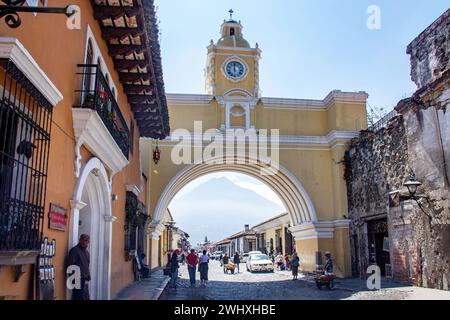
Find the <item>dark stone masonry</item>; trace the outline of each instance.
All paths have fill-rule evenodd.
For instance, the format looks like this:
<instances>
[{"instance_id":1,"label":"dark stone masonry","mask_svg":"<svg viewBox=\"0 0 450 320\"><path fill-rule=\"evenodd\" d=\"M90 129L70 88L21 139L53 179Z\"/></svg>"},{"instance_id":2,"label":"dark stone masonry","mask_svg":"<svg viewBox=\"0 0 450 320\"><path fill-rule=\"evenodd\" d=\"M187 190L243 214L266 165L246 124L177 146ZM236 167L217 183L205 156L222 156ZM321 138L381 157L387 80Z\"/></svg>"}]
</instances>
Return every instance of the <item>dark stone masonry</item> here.
<instances>
[{"instance_id":1,"label":"dark stone masonry","mask_svg":"<svg viewBox=\"0 0 450 320\"><path fill-rule=\"evenodd\" d=\"M426 287L449 290L450 286L450 145L450 113L447 109L450 103L450 10L448 10L410 44L407 51L411 56L411 77L419 88L410 98L400 101L396 107L397 115L382 125L380 130L373 131L369 130L361 132L359 137L352 141L345 160L351 230L352 263L354 276L364 277L369 265L375 264L379 266L383 276L391 277L395 280ZM422 185L418 189L416 198L412 198L404 184L412 173Z\"/></svg>"}]
</instances>

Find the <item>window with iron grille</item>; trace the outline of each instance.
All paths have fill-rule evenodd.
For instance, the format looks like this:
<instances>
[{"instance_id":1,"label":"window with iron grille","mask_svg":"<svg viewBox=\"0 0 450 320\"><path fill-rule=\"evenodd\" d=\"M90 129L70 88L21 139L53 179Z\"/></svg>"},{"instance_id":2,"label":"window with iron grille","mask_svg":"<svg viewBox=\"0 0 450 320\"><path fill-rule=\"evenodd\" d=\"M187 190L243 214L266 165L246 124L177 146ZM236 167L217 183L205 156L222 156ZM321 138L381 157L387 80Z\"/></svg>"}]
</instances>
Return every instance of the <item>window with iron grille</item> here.
<instances>
[{"instance_id":1,"label":"window with iron grille","mask_svg":"<svg viewBox=\"0 0 450 320\"><path fill-rule=\"evenodd\" d=\"M47 100L15 65L10 59L0 59L0 198L0 251L30 251L39 250L42 235L49 152L52 111L52 106Z\"/></svg>"},{"instance_id":2,"label":"window with iron grille","mask_svg":"<svg viewBox=\"0 0 450 320\"><path fill-rule=\"evenodd\" d=\"M138 200L137 196L133 192L127 191L126 196L126 200L125 209L126 213L125 224L125 251L137 250L138 253L144 253L145 226L148 216L146 208L144 204Z\"/></svg>"}]
</instances>

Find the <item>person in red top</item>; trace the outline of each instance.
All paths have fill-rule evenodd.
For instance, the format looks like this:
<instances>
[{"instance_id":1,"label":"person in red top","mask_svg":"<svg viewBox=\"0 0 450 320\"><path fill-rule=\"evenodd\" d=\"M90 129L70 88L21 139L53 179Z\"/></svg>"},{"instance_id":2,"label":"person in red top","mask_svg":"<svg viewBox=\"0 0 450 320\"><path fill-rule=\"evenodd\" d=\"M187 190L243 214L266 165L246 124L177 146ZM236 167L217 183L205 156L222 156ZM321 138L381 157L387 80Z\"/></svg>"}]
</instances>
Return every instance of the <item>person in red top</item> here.
<instances>
[{"instance_id":1,"label":"person in red top","mask_svg":"<svg viewBox=\"0 0 450 320\"><path fill-rule=\"evenodd\" d=\"M196 277L196 269L199 259L194 249L192 249L190 254L186 257L186 260L188 265L188 269L191 286L192 287L194 287L196 282L195 275Z\"/></svg>"}]
</instances>

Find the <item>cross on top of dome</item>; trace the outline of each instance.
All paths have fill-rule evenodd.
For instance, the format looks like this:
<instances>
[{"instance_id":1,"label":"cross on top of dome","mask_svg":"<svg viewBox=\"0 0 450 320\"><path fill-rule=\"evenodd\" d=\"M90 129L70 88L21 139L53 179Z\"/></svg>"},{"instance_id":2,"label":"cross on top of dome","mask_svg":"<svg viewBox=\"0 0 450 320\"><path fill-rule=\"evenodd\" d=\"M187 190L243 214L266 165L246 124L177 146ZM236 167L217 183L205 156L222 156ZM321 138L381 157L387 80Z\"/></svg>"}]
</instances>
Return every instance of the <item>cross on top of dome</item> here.
<instances>
[{"instance_id":1,"label":"cross on top of dome","mask_svg":"<svg viewBox=\"0 0 450 320\"><path fill-rule=\"evenodd\" d=\"M230 20L227 22L237 22L233 20L233 15L234 11L231 9L228 11L230 15Z\"/></svg>"}]
</instances>

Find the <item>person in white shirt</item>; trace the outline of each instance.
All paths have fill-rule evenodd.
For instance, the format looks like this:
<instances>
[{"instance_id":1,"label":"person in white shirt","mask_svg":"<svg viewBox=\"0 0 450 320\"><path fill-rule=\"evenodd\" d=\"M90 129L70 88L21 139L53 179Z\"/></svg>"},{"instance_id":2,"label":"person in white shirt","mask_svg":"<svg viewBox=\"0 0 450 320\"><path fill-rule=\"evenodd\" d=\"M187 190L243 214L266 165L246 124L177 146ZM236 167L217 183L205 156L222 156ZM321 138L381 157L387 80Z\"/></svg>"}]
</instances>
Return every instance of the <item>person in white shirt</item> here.
<instances>
[{"instance_id":1,"label":"person in white shirt","mask_svg":"<svg viewBox=\"0 0 450 320\"><path fill-rule=\"evenodd\" d=\"M200 258L199 268L201 284L204 285L208 280L208 272L209 266L208 268L209 261L209 257L206 250L203 250L203 254Z\"/></svg>"}]
</instances>

